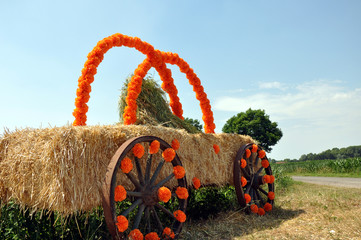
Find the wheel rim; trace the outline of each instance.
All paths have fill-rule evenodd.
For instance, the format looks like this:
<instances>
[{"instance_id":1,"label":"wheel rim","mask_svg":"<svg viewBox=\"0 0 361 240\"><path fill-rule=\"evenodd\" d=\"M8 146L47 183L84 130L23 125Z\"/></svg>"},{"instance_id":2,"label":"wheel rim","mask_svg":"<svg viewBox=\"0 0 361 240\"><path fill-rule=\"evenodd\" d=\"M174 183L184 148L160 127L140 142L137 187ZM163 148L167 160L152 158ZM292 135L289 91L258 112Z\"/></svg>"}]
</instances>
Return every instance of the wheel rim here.
<instances>
[{"instance_id":1,"label":"wheel rim","mask_svg":"<svg viewBox=\"0 0 361 240\"><path fill-rule=\"evenodd\" d=\"M254 203L258 209L262 207L262 210L267 202L273 206L274 202L274 199L270 199L268 195L269 191L270 192L274 193L274 182L270 183L266 183L264 179L265 174L266 175L272 176L272 170L270 164L268 167L264 168L261 163L262 160L268 160L266 155L262 158L260 158L260 151L264 151L257 145L257 151L252 152L253 144L248 144L241 147L237 153L234 163L234 182L237 198L241 208L247 213L251 213L251 207ZM242 186L242 176L247 180L247 184L244 186ZM247 203L246 201L245 194L249 194L251 201ZM246 166L242 169L242 159L246 160ZM247 158L247 151L251 151L251 155Z\"/></svg>"},{"instance_id":2,"label":"wheel rim","mask_svg":"<svg viewBox=\"0 0 361 240\"><path fill-rule=\"evenodd\" d=\"M172 203L177 205L176 210L182 210L185 214L187 200L178 198L175 192L176 186L187 188L186 177L175 180L173 172L166 171L170 169L165 165L171 164L162 160L161 153L165 150L172 147L163 140L157 137L151 136L143 136L130 139L121 145L111 160L107 170L105 181L103 188L103 205L104 213L109 232L113 237L113 239L125 239L131 230L138 229L145 235L151 232L156 232L160 237L165 227L171 228L177 238L182 228L182 223L177 221L170 206ZM127 198L125 204L115 202L115 189L119 181L119 176L118 172L125 174L128 181ZM158 194L158 189L163 186L171 184L173 180L173 186L169 187L173 197L166 203L159 202ZM116 224L116 219L120 214L129 219L129 228L122 233L118 231ZM123 173L120 169L121 161L126 157L131 159L134 166L132 170L128 173ZM136 158L132 152L133 147L140 142L145 149L143 158ZM157 140L160 144L158 153L151 155L147 149L154 140ZM182 165L177 153L171 163L173 167ZM166 222L162 223L165 218Z\"/></svg>"}]
</instances>

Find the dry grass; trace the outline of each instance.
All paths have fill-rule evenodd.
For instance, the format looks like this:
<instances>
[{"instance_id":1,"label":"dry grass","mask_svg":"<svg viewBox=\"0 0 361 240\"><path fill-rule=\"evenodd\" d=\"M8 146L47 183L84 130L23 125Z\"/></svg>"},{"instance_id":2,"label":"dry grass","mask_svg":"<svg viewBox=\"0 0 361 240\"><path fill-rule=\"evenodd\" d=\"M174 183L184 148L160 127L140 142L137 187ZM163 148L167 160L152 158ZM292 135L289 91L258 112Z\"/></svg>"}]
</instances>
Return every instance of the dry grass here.
<instances>
[{"instance_id":1,"label":"dry grass","mask_svg":"<svg viewBox=\"0 0 361 240\"><path fill-rule=\"evenodd\" d=\"M224 213L214 219L201 222L188 222L183 231L183 239L361 239L361 189L335 188L303 183L299 183L292 186L289 191L281 193L277 192L276 205L272 213L262 217L258 217L254 215L247 216L241 212L234 212Z\"/></svg>"}]
</instances>

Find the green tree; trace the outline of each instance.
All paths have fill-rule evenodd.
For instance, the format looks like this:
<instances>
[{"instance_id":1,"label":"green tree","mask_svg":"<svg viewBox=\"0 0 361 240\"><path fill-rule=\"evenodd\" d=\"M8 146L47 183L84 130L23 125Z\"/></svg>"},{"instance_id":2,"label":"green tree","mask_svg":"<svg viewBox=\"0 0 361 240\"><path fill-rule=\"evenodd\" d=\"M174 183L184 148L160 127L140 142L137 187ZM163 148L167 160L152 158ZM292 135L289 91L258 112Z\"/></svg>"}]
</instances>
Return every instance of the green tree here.
<instances>
[{"instance_id":1,"label":"green tree","mask_svg":"<svg viewBox=\"0 0 361 240\"><path fill-rule=\"evenodd\" d=\"M202 124L199 121L199 120L186 117L184 120L186 122L193 126L198 130L201 132L203 128Z\"/></svg>"},{"instance_id":2,"label":"green tree","mask_svg":"<svg viewBox=\"0 0 361 240\"><path fill-rule=\"evenodd\" d=\"M269 152L272 150L271 146L273 146L280 140L283 135L281 130L276 122L271 122L268 115L266 115L264 110L255 110L249 109L245 112L242 112L230 118L223 127L222 131L226 133L235 133L239 134L248 135L258 141L260 145L265 151Z\"/></svg>"}]
</instances>

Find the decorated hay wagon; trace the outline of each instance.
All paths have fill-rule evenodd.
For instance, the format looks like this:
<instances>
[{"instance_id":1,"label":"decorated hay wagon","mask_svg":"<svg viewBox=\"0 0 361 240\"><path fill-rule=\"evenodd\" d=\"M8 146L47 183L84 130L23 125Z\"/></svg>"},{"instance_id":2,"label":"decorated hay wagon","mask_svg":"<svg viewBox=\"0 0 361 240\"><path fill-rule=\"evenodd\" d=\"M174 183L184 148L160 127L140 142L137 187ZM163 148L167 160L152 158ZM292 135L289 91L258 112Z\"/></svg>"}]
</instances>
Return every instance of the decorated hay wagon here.
<instances>
[{"instance_id":1,"label":"decorated hay wagon","mask_svg":"<svg viewBox=\"0 0 361 240\"><path fill-rule=\"evenodd\" d=\"M89 54L78 82L77 96L75 102L76 107L73 113L75 120L72 126L37 129L27 129L5 132L0 141L0 196L2 201L6 202L12 199L22 205L34 209L48 209L68 215L81 211L88 211L97 206L103 205L106 222L110 233L114 239L154 239L171 239L178 238L186 217L186 209L190 189L210 185L222 186L230 184L234 185L239 203L242 209L249 213L253 212L262 215L271 210L274 202L274 179L266 154L251 137L235 134L214 133L215 126L210 104L198 77L185 61L176 54L157 50L151 45L138 39L120 34L115 34L100 41ZM86 126L90 86L105 53L111 48L123 46L134 48L146 55L145 60L138 66L129 82L123 118L124 124L108 126ZM205 133L190 134L184 130L151 125L136 125L137 117L137 99L141 91L142 81L151 67L156 69L162 81L162 88L169 96L172 113L183 120L183 110L167 63L177 65L181 72L185 73L199 101L203 116Z\"/></svg>"}]
</instances>

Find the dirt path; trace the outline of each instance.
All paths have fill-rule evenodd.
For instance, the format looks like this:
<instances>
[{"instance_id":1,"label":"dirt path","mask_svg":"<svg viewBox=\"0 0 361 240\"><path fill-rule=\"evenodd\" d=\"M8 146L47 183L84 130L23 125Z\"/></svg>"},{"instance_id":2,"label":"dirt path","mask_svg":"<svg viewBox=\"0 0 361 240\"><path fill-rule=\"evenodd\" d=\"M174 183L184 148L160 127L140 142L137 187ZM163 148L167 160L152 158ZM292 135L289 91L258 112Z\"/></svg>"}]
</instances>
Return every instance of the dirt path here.
<instances>
[{"instance_id":1,"label":"dirt path","mask_svg":"<svg viewBox=\"0 0 361 240\"><path fill-rule=\"evenodd\" d=\"M356 178L336 177L323 177L303 176L292 176L292 177L295 181L299 181L304 182L316 184L333 186L340 187L357 188L361 188L361 178Z\"/></svg>"}]
</instances>

